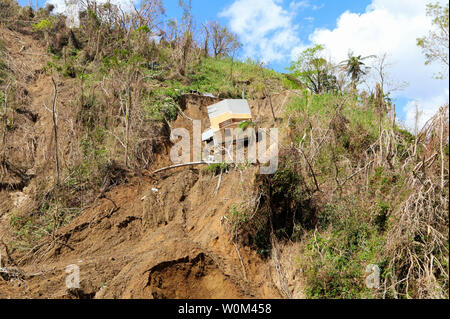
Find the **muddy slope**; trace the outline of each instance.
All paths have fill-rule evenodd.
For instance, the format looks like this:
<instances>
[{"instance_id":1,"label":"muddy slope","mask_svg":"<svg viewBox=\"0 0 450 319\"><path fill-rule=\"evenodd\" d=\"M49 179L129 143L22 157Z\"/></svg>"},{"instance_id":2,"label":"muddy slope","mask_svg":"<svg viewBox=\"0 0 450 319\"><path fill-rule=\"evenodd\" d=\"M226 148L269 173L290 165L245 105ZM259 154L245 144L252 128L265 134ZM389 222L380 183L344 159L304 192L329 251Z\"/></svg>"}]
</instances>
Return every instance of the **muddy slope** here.
<instances>
[{"instance_id":1,"label":"muddy slope","mask_svg":"<svg viewBox=\"0 0 450 319\"><path fill-rule=\"evenodd\" d=\"M301 281L295 262L296 247L289 244L280 245L275 258L262 259L254 250L233 243L231 236L232 226L227 220L230 207L235 203L246 200L254 188L256 168L251 167L241 170L233 170L223 175L217 195L215 191L220 177L205 172L202 167L186 167L154 175L144 172L129 176L128 183L114 188L99 198L68 225L58 230L56 234L46 237L30 251L14 253L1 261L7 272L0 276L0 298L264 298L303 297ZM42 72L48 57L42 47L30 37L1 29L2 37L12 59L29 67L24 72L23 81L26 99L17 123L21 126L11 134L15 146L9 151L11 163L21 163L16 175L2 176L0 195L0 237L6 243L11 236L10 217L15 210L26 210L33 206L31 199L41 179L54 179L54 162L51 156L53 146L51 114L48 109L53 92L50 78ZM70 80L64 80L60 88L61 105L59 121L67 125L60 141L63 149L71 150L72 136L77 131L72 122L75 116L69 107L72 89L77 84ZM204 97L190 97L182 103L184 113L190 118L202 118L203 128L206 124L204 106L214 101ZM71 265L78 265L80 272L81 286L77 289L66 288L67 267ZM258 117L269 114L268 101L251 101L252 112ZM170 163L167 150L163 150L149 171ZM190 128L190 120L180 116L173 126ZM275 104L281 105L286 96L274 97ZM4 258L9 253L1 246L0 252Z\"/></svg>"}]
</instances>

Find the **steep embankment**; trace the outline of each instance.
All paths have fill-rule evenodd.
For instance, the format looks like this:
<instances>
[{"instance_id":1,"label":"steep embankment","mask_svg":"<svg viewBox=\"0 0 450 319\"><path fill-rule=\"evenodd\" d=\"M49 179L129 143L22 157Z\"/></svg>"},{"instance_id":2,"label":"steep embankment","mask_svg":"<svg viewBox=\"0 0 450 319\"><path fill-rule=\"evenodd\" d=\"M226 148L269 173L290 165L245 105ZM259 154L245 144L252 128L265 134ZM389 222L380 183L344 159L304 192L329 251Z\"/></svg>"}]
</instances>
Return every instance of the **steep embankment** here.
<instances>
[{"instance_id":1,"label":"steep embankment","mask_svg":"<svg viewBox=\"0 0 450 319\"><path fill-rule=\"evenodd\" d=\"M234 203L248 201L255 187L255 166L232 170L223 175L216 195L219 177L204 171L201 166L168 171L154 175L145 172L126 175L128 182L104 193L70 223L45 237L35 246L25 251L15 251L7 258L5 249L1 248L5 272L0 281L0 298L217 298L256 298L302 297L298 268L292 253L295 247L289 244L276 250L276 257L263 259L253 250L234 243L232 239L233 226L229 221L229 209ZM42 180L54 180L53 138L51 106L53 94L52 79L42 71L48 57L43 49L31 37L21 36L19 42L15 41L18 35L2 29L2 38L12 61L30 67L23 82L26 99L16 122L17 127L7 137L14 140L15 149L8 149L10 162L20 163L22 175L14 177L23 185L14 184L3 175L2 182L5 186L0 193L0 235L6 244L12 239L11 218L17 211L24 212L34 207L34 195ZM76 141L70 137L76 134L74 110L69 107L74 81L62 78L58 95L58 120L62 128L59 143L63 153L69 150ZM202 118L205 126L205 106L214 101L204 97L193 96L185 100L184 112L187 117ZM79 265L81 284L80 289L66 289L66 267L70 265ZM270 114L267 100L251 101L252 112L261 120L263 114ZM167 148L163 148L149 171L170 163ZM173 127L190 127L190 120L179 116ZM277 105L282 105L286 95L276 96Z\"/></svg>"},{"instance_id":2,"label":"steep embankment","mask_svg":"<svg viewBox=\"0 0 450 319\"><path fill-rule=\"evenodd\" d=\"M83 294L99 297L131 298L136 297L174 298L213 297L277 297L277 291L265 273L269 270L253 252L241 249L249 280L245 280L237 252L230 241L227 225L221 222L221 217L227 214L226 208L235 196L235 184L239 179L239 172L225 176L220 192L215 199L212 195L217 182L212 176L202 176L198 170L190 169L170 173L154 181L146 177L134 178L130 184L117 187L71 223L58 232L56 242L49 238L43 242L41 247L31 254L22 270L26 274L37 274L25 280L24 296L62 297L68 294L65 287L65 266L72 264L80 265Z\"/></svg>"},{"instance_id":3,"label":"steep embankment","mask_svg":"<svg viewBox=\"0 0 450 319\"><path fill-rule=\"evenodd\" d=\"M51 88L48 84L48 77L44 76L42 69L48 57L44 49L40 46L29 36L20 35L3 27L0 32L5 52L5 58L18 84L18 89L14 92L19 98L20 104L7 110L7 118L11 120L10 128L1 133L5 135L2 141L2 154L7 154L2 161L0 201L1 205L0 216L2 221L0 231L5 242L9 231L9 215L5 212L10 212L24 204L37 170L45 172L48 154L48 149L44 146L51 145L47 139L51 137L51 114L45 109L43 97L51 95Z\"/></svg>"}]
</instances>

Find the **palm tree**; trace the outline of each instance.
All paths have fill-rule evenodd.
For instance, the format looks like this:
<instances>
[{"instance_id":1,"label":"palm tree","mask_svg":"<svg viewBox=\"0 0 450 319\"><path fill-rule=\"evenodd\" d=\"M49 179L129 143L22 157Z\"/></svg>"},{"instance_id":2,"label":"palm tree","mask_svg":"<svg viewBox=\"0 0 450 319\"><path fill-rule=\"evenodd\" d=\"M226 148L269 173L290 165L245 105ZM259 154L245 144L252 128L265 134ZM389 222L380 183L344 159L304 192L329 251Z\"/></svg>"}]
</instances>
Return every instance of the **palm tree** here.
<instances>
[{"instance_id":1,"label":"palm tree","mask_svg":"<svg viewBox=\"0 0 450 319\"><path fill-rule=\"evenodd\" d=\"M368 56L364 57L360 56L362 55L356 56L354 56L353 53L349 53L349 57L348 59L341 62L340 65L342 65L347 72L347 76L351 76L351 81L353 90L356 90L356 85L359 81L362 75L366 75L367 71L368 71L369 67L365 66L365 65L362 61L369 58L373 58L377 56L373 55Z\"/></svg>"}]
</instances>

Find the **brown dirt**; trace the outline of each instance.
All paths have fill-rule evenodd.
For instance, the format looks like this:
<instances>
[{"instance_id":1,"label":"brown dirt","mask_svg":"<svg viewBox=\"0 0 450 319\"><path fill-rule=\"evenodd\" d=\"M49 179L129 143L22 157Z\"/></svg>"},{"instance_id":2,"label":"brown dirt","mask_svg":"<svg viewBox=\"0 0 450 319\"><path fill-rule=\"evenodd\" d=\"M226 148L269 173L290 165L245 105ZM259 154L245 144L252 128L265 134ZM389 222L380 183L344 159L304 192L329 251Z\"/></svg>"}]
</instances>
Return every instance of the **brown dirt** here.
<instances>
[{"instance_id":1,"label":"brown dirt","mask_svg":"<svg viewBox=\"0 0 450 319\"><path fill-rule=\"evenodd\" d=\"M24 260L21 271L28 275L20 290L20 297L40 297L61 298L71 296L65 287L65 267L74 263L80 267L82 290L84 295L106 298L223 298L260 297L276 298L280 296L276 287L271 281L269 266L248 248L239 248L249 280L245 279L239 259L229 236L229 226L221 221L221 217L227 214L228 208L236 199L236 191L234 185L239 184L239 172L232 172L224 177L222 186L215 200L212 195L217 182L215 178L194 169L170 173L155 181L147 178L134 180L130 185L119 186L106 195L119 207L115 212L113 202L105 198L101 200L57 233L58 242L53 242L48 239L42 247ZM0 282L0 297L18 296L5 292ZM153 192L151 188L157 188L159 192Z\"/></svg>"},{"instance_id":2,"label":"brown dirt","mask_svg":"<svg viewBox=\"0 0 450 319\"><path fill-rule=\"evenodd\" d=\"M140 176L131 176L127 184L114 187L66 226L58 230L55 236L47 236L31 251L24 253L15 252L12 257L18 266L7 260L7 269L19 269L23 276L6 280L0 279L0 298L282 298L281 287L272 258L264 260L250 247L236 246L231 241L231 227L224 218L233 204L245 200L254 187L256 168L250 167L242 171L234 170L224 174L218 194L213 196L219 178L206 172L200 167L187 167L168 171L152 176L146 172ZM53 145L51 114L44 106L50 107L53 94L51 78L41 72L48 58L40 45L30 37L0 28L5 45L14 60L28 67L30 76L24 79L28 102L22 107L37 116L34 122L25 113L21 115L20 128L14 132L14 147L9 150L11 159L18 163L24 163L23 168L32 179L21 189L0 189L0 237L6 242L13 237L8 221L15 210L26 210L33 206L31 198L42 179L54 179L54 162L51 156ZM74 147L72 137L76 133L70 103L75 84L72 80L61 80L60 91L59 122L68 127L60 135L64 154ZM282 244L280 263L284 270L293 297L302 297L301 283L295 262L296 246ZM211 104L211 99L203 97L188 97L184 105L186 116L203 119L205 129L205 106ZM74 264L80 267L81 288L77 289L66 289L66 267ZM265 100L250 102L253 114L261 119L271 114ZM170 164L166 151L159 155L149 170ZM189 128L189 120L180 117L172 126ZM286 94L273 98L274 106L284 102ZM5 257L5 251L0 247L0 253Z\"/></svg>"}]
</instances>

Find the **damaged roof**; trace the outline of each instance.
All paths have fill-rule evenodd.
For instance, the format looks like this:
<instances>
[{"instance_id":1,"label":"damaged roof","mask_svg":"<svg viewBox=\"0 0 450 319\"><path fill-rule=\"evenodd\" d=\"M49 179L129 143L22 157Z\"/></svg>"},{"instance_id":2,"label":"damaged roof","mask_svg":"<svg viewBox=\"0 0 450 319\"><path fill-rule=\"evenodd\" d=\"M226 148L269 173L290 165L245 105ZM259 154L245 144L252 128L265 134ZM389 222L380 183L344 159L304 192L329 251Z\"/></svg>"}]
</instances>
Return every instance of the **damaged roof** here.
<instances>
[{"instance_id":1,"label":"damaged roof","mask_svg":"<svg viewBox=\"0 0 450 319\"><path fill-rule=\"evenodd\" d=\"M208 111L209 118L214 118L219 116L225 113L236 114L247 114L251 115L250 107L246 99L227 99L214 104L207 107Z\"/></svg>"}]
</instances>

